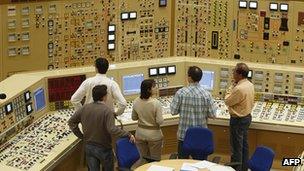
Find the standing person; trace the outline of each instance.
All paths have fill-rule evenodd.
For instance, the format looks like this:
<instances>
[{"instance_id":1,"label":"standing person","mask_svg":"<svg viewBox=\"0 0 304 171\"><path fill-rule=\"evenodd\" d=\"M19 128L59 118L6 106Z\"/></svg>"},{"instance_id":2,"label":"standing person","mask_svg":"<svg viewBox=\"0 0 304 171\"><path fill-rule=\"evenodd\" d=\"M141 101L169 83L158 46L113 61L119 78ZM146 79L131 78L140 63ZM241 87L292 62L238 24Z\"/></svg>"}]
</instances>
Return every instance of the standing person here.
<instances>
[{"instance_id":1,"label":"standing person","mask_svg":"<svg viewBox=\"0 0 304 171\"><path fill-rule=\"evenodd\" d=\"M163 115L163 110L160 102L156 98L152 97L157 92L155 81L152 79L145 79L141 84L141 89L140 96L135 99L133 104L132 119L134 120L138 120L138 126L136 130L135 136L137 140L136 143L141 155L141 164L143 164L143 157L145 157L156 160L161 160L161 152L163 140L163 135L160 126L164 122Z\"/></svg>"},{"instance_id":2,"label":"standing person","mask_svg":"<svg viewBox=\"0 0 304 171\"><path fill-rule=\"evenodd\" d=\"M107 85L96 85L92 91L94 103L86 104L74 113L74 115L69 119L68 124L73 133L79 138L84 140L85 146L85 152L89 170L92 171L99 171L101 162L104 171L114 171L114 164L112 148L112 141L111 134L118 137L129 136L131 142L135 142L135 139L133 135L127 132L116 127L115 124L112 109L108 107L105 103L107 96ZM80 130L78 126L80 122L82 126L83 134Z\"/></svg>"},{"instance_id":3,"label":"standing person","mask_svg":"<svg viewBox=\"0 0 304 171\"><path fill-rule=\"evenodd\" d=\"M172 115L180 114L179 123L177 135L178 141L178 158L190 158L182 153L182 148L183 142L185 135L186 130L191 127L195 127L198 126L203 127L207 127L207 117L214 118L216 113L216 108L214 104L214 101L210 93L203 88L203 87L199 85L199 81L201 80L202 76L202 71L199 67L195 66L191 66L188 70L188 78L189 86L183 88L177 91L170 106Z\"/></svg>"},{"instance_id":4,"label":"standing person","mask_svg":"<svg viewBox=\"0 0 304 171\"><path fill-rule=\"evenodd\" d=\"M225 103L228 107L230 115L230 141L232 154L231 157L231 162L240 162L243 164L234 168L238 171L248 171L247 163L249 156L248 142L247 138L248 134L248 129L251 123L252 118L251 116L251 112L253 108L254 104L254 87L252 83L247 79L247 77L249 70L248 66L244 63L238 63L235 68L233 73L234 83L227 91L225 98Z\"/></svg>"},{"instance_id":5,"label":"standing person","mask_svg":"<svg viewBox=\"0 0 304 171\"><path fill-rule=\"evenodd\" d=\"M107 86L108 92L108 97L105 102L114 112L113 100L116 100L118 104L118 110L114 113L117 115L121 115L124 111L126 107L127 103L125 99L121 93L121 91L117 83L106 76L109 66L108 60L104 58L97 58L95 61L95 68L97 73L96 76L86 79L80 86L72 96L71 98L71 102L74 106L76 110L80 109L82 105L81 102L84 97L86 97L85 101L85 105L86 104L93 102L92 93L92 89L97 85L101 85L103 84Z\"/></svg>"}]
</instances>

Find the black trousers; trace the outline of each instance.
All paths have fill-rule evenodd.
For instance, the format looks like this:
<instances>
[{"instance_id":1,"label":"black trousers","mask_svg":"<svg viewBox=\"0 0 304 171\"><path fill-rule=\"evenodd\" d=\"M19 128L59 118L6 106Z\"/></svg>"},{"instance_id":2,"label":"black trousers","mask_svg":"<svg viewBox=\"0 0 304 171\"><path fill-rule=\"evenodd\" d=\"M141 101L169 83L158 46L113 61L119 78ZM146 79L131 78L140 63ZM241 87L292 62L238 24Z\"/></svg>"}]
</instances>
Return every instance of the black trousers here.
<instances>
[{"instance_id":1,"label":"black trousers","mask_svg":"<svg viewBox=\"0 0 304 171\"><path fill-rule=\"evenodd\" d=\"M231 117L230 120L230 137L231 151L232 153L231 158L231 162L241 162L242 164L238 166L233 167L237 171L247 171L248 169L247 162L249 158L248 136L248 130L251 123L252 118L251 115L249 115L245 117Z\"/></svg>"}]
</instances>

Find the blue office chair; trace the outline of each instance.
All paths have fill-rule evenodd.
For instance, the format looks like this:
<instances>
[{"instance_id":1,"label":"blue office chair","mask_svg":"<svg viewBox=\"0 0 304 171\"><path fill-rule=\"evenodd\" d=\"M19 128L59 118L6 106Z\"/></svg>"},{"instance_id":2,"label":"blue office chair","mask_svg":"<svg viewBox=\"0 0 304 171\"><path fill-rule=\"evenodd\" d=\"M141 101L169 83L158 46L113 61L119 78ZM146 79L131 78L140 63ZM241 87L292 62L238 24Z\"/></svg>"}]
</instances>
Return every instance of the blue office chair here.
<instances>
[{"instance_id":1,"label":"blue office chair","mask_svg":"<svg viewBox=\"0 0 304 171\"><path fill-rule=\"evenodd\" d=\"M258 146L260 147L257 147L254 153L251 157L248 162L248 168L252 169L250 170L253 171L268 171L271 169L274 157L275 154L273 150L267 147L263 146Z\"/></svg>"},{"instance_id":2,"label":"blue office chair","mask_svg":"<svg viewBox=\"0 0 304 171\"><path fill-rule=\"evenodd\" d=\"M212 154L214 150L213 137L213 133L208 128L198 127L194 127L192 128L188 128L186 132L182 148L183 153L186 155L191 155L193 159L200 160L206 160L208 156L208 155Z\"/></svg>"},{"instance_id":3,"label":"blue office chair","mask_svg":"<svg viewBox=\"0 0 304 171\"><path fill-rule=\"evenodd\" d=\"M116 141L116 155L117 157L119 170L123 171L128 170L130 170L131 166L140 158L140 155L138 150L135 144L131 143L128 138L120 138L120 139Z\"/></svg>"}]
</instances>

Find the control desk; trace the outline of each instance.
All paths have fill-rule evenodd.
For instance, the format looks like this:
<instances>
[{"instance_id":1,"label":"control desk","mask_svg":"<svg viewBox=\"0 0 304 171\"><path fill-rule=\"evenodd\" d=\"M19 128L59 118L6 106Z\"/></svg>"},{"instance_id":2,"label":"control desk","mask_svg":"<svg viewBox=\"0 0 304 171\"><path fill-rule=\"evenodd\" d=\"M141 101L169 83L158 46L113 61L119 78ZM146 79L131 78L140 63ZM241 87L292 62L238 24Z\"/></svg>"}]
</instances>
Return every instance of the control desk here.
<instances>
[{"instance_id":1,"label":"control desk","mask_svg":"<svg viewBox=\"0 0 304 171\"><path fill-rule=\"evenodd\" d=\"M95 75L95 69L90 67L77 68L16 74L0 82L0 90L7 94L7 99L0 101L0 138L1 142L0 153L0 170L50 170L57 166L63 158L67 156L80 141L68 129L67 121L74 112L69 99L84 79ZM154 59L147 62L127 62L123 64L112 64L107 75L119 84L128 104L124 114L118 117L122 122L125 130L134 130L137 126L136 121L131 121L132 102L138 95L140 91L139 86L143 79L152 78L156 80L159 91L158 97L164 108L164 115L165 121L163 127L178 125L178 115L172 116L170 112L170 103L175 92L180 88L186 85L186 72L189 66L196 65L203 69L203 77L200 83L204 88L210 91L214 98L217 106L217 119L207 121L209 125L222 126L228 126L229 115L223 99L226 89L230 86L232 79L232 70L237 62L233 61L209 60L189 57L171 57L160 59ZM255 97L256 101L252 112L253 122L250 129L296 134L303 138L304 130L304 101L303 96L304 92L303 81L304 72L302 68L275 65L247 63L252 71L251 80L254 84L256 93ZM297 148L303 148L300 143ZM295 155L300 152L295 151Z\"/></svg>"}]
</instances>

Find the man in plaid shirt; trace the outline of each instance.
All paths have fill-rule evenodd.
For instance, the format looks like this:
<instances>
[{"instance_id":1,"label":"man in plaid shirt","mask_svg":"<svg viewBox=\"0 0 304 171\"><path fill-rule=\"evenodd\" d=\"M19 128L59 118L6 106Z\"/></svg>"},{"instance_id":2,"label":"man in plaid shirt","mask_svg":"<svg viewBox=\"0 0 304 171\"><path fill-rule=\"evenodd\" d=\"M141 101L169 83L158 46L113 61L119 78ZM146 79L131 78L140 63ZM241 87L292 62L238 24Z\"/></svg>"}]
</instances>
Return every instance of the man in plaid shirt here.
<instances>
[{"instance_id":1,"label":"man in plaid shirt","mask_svg":"<svg viewBox=\"0 0 304 171\"><path fill-rule=\"evenodd\" d=\"M178 158L184 159L190 157L182 154L182 148L183 142L185 135L186 130L191 127L207 127L207 118L214 118L216 113L216 108L214 104L214 101L210 93L203 88L199 83L202 77L202 71L199 67L195 66L191 66L188 70L188 78L189 86L181 89L177 91L170 106L172 115L180 114L179 121L179 125L177 134L178 140Z\"/></svg>"}]
</instances>

